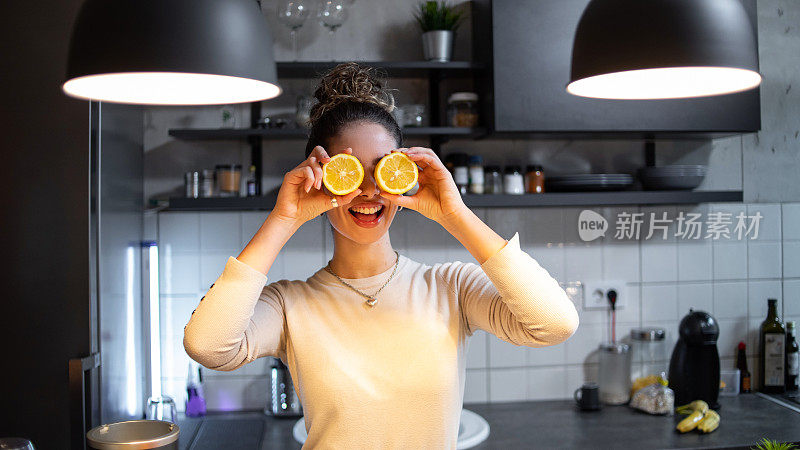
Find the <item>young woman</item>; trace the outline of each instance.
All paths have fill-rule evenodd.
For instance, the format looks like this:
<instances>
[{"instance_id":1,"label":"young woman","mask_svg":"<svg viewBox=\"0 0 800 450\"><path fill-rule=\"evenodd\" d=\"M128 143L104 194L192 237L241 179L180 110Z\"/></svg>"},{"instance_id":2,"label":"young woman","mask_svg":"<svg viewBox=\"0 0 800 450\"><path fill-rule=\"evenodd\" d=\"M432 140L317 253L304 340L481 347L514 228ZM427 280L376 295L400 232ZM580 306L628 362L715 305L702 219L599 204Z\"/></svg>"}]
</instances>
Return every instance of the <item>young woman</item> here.
<instances>
[{"instance_id":1,"label":"young woman","mask_svg":"<svg viewBox=\"0 0 800 450\"><path fill-rule=\"evenodd\" d=\"M455 448L463 397L467 343L474 330L482 329L516 345L539 347L561 343L574 333L578 325L577 311L557 282L533 258L521 250L517 233L508 242L483 223L463 202L449 171L429 148L402 148L401 131L390 112L393 106L380 81L367 69L351 63L338 66L324 77L314 95L318 101L311 112L312 128L306 150L306 160L285 175L273 211L237 258L229 257L224 271L199 304L185 329L184 345L189 356L209 369L230 371L263 356L276 356L286 363L304 409L308 448ZM479 263L451 262L429 266L416 262L393 250L388 230L400 207L416 210L451 233ZM283 245L303 223L325 212L333 229L334 251L331 261L306 280L267 282L270 268ZM419 190L412 196L392 195L379 190L372 175L377 160L392 151L402 151L420 167ZM359 189L345 196L331 196L322 185L321 165L338 152L352 153L363 163L366 175Z\"/></svg>"}]
</instances>

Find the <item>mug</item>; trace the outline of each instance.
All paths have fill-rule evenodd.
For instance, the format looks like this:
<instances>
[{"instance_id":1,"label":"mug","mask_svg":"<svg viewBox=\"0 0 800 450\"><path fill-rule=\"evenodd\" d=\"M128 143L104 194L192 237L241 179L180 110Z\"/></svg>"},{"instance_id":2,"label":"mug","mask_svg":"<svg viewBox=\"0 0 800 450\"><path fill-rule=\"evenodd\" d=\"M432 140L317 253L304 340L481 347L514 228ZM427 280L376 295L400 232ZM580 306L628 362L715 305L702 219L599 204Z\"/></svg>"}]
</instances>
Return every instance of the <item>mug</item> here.
<instances>
[{"instance_id":1,"label":"mug","mask_svg":"<svg viewBox=\"0 0 800 450\"><path fill-rule=\"evenodd\" d=\"M580 409L588 411L599 410L601 406L599 398L599 387L597 383L589 382L574 391L574 398Z\"/></svg>"}]
</instances>

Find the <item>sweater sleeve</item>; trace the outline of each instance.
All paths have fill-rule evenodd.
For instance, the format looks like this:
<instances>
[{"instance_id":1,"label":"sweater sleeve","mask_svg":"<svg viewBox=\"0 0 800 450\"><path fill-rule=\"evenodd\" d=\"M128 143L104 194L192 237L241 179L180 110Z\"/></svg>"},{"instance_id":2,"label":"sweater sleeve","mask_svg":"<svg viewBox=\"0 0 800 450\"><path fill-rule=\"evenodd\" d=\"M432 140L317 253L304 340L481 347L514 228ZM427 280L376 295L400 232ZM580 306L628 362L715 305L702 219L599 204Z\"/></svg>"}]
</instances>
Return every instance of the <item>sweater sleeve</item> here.
<instances>
[{"instance_id":1,"label":"sweater sleeve","mask_svg":"<svg viewBox=\"0 0 800 450\"><path fill-rule=\"evenodd\" d=\"M575 332L578 326L578 314L572 302L556 280L529 255L520 249L519 237L517 232L501 250L479 266L473 263L453 263L443 270L443 275L458 296L461 313L469 336L477 329L485 330L510 343L533 347L553 345L563 342Z\"/></svg>"},{"instance_id":2,"label":"sweater sleeve","mask_svg":"<svg viewBox=\"0 0 800 450\"><path fill-rule=\"evenodd\" d=\"M184 330L184 347L191 358L209 369L228 371L236 369L260 357L275 356L285 360L284 321L284 302L277 282L266 286L267 276L230 256L222 274L211 287L193 313Z\"/></svg>"}]
</instances>

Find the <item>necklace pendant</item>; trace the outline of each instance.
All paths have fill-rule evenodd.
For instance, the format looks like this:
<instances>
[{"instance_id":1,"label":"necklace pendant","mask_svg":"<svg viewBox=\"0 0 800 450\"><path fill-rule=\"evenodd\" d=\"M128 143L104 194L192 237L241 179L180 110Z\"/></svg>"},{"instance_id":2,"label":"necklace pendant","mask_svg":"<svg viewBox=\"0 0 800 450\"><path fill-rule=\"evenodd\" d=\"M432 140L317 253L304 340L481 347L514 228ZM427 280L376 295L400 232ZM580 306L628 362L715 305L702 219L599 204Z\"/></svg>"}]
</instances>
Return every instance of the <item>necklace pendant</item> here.
<instances>
[{"instance_id":1,"label":"necklace pendant","mask_svg":"<svg viewBox=\"0 0 800 450\"><path fill-rule=\"evenodd\" d=\"M370 297L367 301L366 299L366 304L372 307L376 303L377 299L373 297Z\"/></svg>"}]
</instances>

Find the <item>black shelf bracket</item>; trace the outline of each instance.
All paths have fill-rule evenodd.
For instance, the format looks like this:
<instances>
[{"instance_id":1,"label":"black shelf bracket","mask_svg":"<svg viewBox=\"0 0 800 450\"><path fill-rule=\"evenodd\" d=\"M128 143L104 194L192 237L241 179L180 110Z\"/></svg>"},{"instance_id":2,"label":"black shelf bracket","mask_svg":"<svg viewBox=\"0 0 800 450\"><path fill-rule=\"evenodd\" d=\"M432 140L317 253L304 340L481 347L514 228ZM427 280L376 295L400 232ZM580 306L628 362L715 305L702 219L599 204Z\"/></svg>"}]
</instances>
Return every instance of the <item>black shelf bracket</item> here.
<instances>
[{"instance_id":1,"label":"black shelf bracket","mask_svg":"<svg viewBox=\"0 0 800 450\"><path fill-rule=\"evenodd\" d=\"M656 165L655 148L655 141L651 140L645 140L644 152L645 166L648 167L653 167Z\"/></svg>"},{"instance_id":2,"label":"black shelf bracket","mask_svg":"<svg viewBox=\"0 0 800 450\"><path fill-rule=\"evenodd\" d=\"M261 186L263 167L262 166L262 148L263 142L261 136L249 136L248 141L251 147L251 165L255 166L255 195L258 196L262 194L262 186ZM250 124L251 128L256 128L261 117L261 102L252 102L250 110Z\"/></svg>"}]
</instances>

